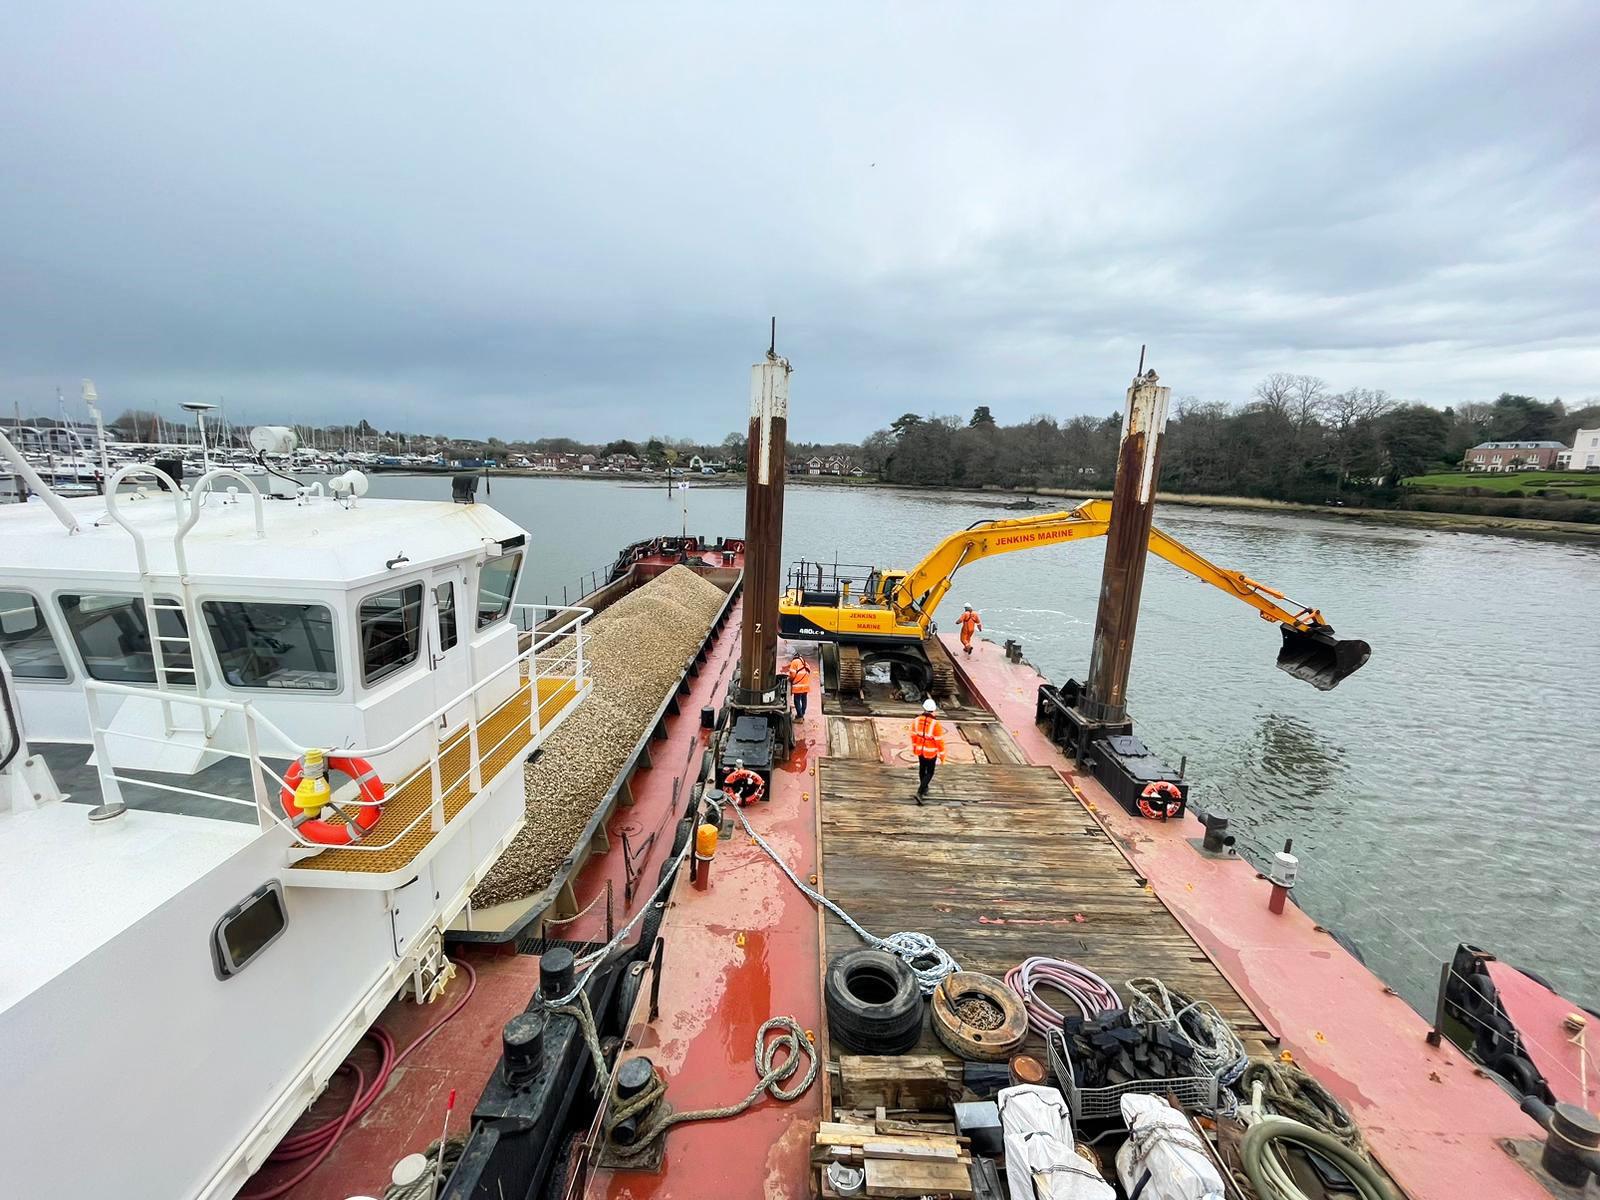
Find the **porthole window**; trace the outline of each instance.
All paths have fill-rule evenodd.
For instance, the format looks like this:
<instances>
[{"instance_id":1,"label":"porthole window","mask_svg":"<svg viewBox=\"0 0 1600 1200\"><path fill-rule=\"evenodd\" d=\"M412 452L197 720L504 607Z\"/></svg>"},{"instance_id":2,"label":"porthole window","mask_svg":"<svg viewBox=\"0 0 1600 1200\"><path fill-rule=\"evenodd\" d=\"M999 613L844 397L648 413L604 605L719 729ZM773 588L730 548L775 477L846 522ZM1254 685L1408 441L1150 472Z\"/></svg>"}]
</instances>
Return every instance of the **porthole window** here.
<instances>
[{"instance_id":1,"label":"porthole window","mask_svg":"<svg viewBox=\"0 0 1600 1200\"><path fill-rule=\"evenodd\" d=\"M287 914L281 884L274 879L259 888L248 898L225 913L215 926L212 937L212 952L214 967L219 978L226 979L239 973L286 930Z\"/></svg>"}]
</instances>

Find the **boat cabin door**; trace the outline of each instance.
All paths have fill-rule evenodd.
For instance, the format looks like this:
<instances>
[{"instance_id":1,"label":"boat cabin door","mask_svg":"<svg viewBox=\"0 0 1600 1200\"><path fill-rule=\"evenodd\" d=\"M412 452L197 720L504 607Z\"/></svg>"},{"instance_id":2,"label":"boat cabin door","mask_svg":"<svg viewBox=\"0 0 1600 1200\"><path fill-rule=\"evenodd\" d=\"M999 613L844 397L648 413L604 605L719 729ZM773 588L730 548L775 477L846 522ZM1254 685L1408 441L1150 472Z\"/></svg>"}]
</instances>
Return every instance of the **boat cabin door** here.
<instances>
[{"instance_id":1,"label":"boat cabin door","mask_svg":"<svg viewBox=\"0 0 1600 1200\"><path fill-rule=\"evenodd\" d=\"M468 691L472 685L469 638L470 626L466 569L463 564L451 564L434 569L431 576L427 605L430 614L426 622L430 668L434 692L434 706L439 707ZM445 716L445 729L452 731L462 727L471 713L471 698L451 706Z\"/></svg>"}]
</instances>

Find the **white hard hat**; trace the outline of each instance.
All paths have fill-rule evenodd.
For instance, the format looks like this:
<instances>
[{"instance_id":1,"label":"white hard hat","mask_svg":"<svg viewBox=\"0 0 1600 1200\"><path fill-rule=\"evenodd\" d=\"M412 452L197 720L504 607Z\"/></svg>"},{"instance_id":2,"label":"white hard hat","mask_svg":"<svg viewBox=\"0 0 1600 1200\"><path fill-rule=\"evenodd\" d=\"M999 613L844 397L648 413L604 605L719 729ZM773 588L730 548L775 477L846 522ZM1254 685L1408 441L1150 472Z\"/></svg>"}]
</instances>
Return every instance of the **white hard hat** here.
<instances>
[{"instance_id":1,"label":"white hard hat","mask_svg":"<svg viewBox=\"0 0 1600 1200\"><path fill-rule=\"evenodd\" d=\"M970 604L964 604L963 606L964 610L971 611L972 607Z\"/></svg>"},{"instance_id":2,"label":"white hard hat","mask_svg":"<svg viewBox=\"0 0 1600 1200\"><path fill-rule=\"evenodd\" d=\"M937 708L935 702L932 698L924 699L923 710L930 713L935 712Z\"/></svg>"}]
</instances>

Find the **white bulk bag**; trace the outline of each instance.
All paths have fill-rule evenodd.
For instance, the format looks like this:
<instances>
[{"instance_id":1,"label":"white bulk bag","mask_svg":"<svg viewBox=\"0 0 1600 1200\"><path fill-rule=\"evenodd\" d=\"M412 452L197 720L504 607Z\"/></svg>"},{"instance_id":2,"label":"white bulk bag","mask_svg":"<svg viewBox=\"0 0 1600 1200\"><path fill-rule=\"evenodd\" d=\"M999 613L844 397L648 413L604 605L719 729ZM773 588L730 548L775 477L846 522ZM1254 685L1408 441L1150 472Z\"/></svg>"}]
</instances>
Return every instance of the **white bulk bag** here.
<instances>
[{"instance_id":1,"label":"white bulk bag","mask_svg":"<svg viewBox=\"0 0 1600 1200\"><path fill-rule=\"evenodd\" d=\"M1140 1195L1142 1200L1225 1200L1224 1184L1214 1164L1185 1116L1154 1095L1124 1094L1119 1101L1123 1118L1130 1131L1127 1141L1116 1151L1116 1168L1124 1188L1130 1195L1148 1170L1151 1176Z\"/></svg>"},{"instance_id":2,"label":"white bulk bag","mask_svg":"<svg viewBox=\"0 0 1600 1200\"><path fill-rule=\"evenodd\" d=\"M997 1101L1001 1119L1010 1200L1115 1200L1115 1190L1075 1153L1068 1106L1058 1089L1034 1085L1019 1085L1000 1090Z\"/></svg>"}]
</instances>

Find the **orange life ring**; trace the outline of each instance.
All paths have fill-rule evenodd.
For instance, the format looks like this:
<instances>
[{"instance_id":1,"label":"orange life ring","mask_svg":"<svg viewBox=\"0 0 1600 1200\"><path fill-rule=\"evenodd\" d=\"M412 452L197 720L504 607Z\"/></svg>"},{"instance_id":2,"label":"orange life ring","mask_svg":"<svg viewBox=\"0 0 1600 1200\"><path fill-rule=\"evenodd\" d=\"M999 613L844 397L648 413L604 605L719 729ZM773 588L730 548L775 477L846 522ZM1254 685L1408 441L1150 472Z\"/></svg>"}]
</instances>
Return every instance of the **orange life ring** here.
<instances>
[{"instance_id":1,"label":"orange life ring","mask_svg":"<svg viewBox=\"0 0 1600 1200\"><path fill-rule=\"evenodd\" d=\"M739 802L741 807L750 805L760 800L765 792L765 782L759 774L747 768L738 768L728 774L724 781L724 790L740 797ZM747 795L735 786L739 782L754 781L755 788Z\"/></svg>"},{"instance_id":2,"label":"orange life ring","mask_svg":"<svg viewBox=\"0 0 1600 1200\"><path fill-rule=\"evenodd\" d=\"M1164 780L1149 783L1141 792L1138 804L1140 813L1147 818L1164 820L1177 817L1181 813L1183 806L1183 796L1181 791L1174 783ZM1158 798L1165 798L1165 803L1160 805L1153 803Z\"/></svg>"},{"instance_id":3,"label":"orange life ring","mask_svg":"<svg viewBox=\"0 0 1600 1200\"><path fill-rule=\"evenodd\" d=\"M301 821L296 827L299 836L308 841L333 846L348 845L358 841L381 820L381 806L386 794L385 786L372 765L362 758L329 756L326 761L327 769L347 776L356 782L363 804L352 819L339 823L315 819ZM295 793L303 777L303 763L297 758L285 773L280 801L291 821L303 815L295 803Z\"/></svg>"}]
</instances>

